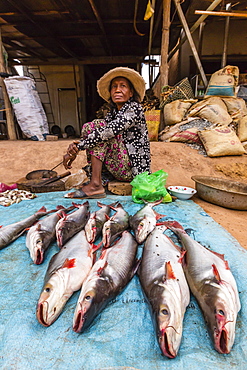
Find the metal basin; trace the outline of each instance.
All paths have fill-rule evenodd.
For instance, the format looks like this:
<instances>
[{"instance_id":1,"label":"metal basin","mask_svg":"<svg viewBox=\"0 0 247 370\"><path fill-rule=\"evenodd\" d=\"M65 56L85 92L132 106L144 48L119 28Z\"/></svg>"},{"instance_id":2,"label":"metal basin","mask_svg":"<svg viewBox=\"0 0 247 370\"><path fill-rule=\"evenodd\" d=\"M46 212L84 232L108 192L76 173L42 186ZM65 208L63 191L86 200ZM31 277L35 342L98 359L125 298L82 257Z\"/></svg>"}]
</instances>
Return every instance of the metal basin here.
<instances>
[{"instance_id":1,"label":"metal basin","mask_svg":"<svg viewBox=\"0 0 247 370\"><path fill-rule=\"evenodd\" d=\"M191 176L192 180L196 182L196 189L199 197L208 202L227 208L238 210L247 210L247 184L230 180L219 178L207 176Z\"/></svg>"}]
</instances>

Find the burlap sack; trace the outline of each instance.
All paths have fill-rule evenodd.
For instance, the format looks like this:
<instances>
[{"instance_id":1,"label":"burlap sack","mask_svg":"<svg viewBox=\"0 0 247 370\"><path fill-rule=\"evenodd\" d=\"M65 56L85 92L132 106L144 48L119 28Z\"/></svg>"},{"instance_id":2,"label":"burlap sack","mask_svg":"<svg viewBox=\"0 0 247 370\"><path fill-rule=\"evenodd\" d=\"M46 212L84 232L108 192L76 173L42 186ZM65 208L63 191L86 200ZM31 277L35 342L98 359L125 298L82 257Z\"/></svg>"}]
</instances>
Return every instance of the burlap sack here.
<instances>
[{"instance_id":1,"label":"burlap sack","mask_svg":"<svg viewBox=\"0 0 247 370\"><path fill-rule=\"evenodd\" d=\"M245 117L240 118L239 122L238 120L237 131L237 135L240 141L242 142L247 141L247 115L243 116Z\"/></svg>"},{"instance_id":2,"label":"burlap sack","mask_svg":"<svg viewBox=\"0 0 247 370\"><path fill-rule=\"evenodd\" d=\"M232 155L241 155L247 152L244 148L239 139L233 130L226 126L219 126L214 128L207 130L198 131L198 134L205 149L208 156L211 157L223 156Z\"/></svg>"},{"instance_id":3,"label":"burlap sack","mask_svg":"<svg viewBox=\"0 0 247 370\"><path fill-rule=\"evenodd\" d=\"M237 94L236 87L238 86L239 72L239 68L236 66L231 66L229 65L219 70L212 74L204 97L206 98L212 96L216 96L225 97L227 96L236 97L236 92Z\"/></svg>"},{"instance_id":4,"label":"burlap sack","mask_svg":"<svg viewBox=\"0 0 247 370\"><path fill-rule=\"evenodd\" d=\"M232 121L232 119L227 110L227 108L225 104L221 98L217 97L210 97L208 98L203 100L193 105L189 110L187 117L191 117L195 116L206 119L207 120L213 124L217 124L226 125L230 124Z\"/></svg>"},{"instance_id":5,"label":"burlap sack","mask_svg":"<svg viewBox=\"0 0 247 370\"><path fill-rule=\"evenodd\" d=\"M227 110L233 120L236 121L240 119L242 117L246 115L247 115L247 109L246 105L245 100L241 98L228 97L226 98L222 98L227 108Z\"/></svg>"},{"instance_id":6,"label":"burlap sack","mask_svg":"<svg viewBox=\"0 0 247 370\"><path fill-rule=\"evenodd\" d=\"M169 137L169 141L174 142L194 143L201 143L200 139L198 135L198 128L196 127L194 127L180 132L178 132L170 138Z\"/></svg>"},{"instance_id":7,"label":"burlap sack","mask_svg":"<svg viewBox=\"0 0 247 370\"><path fill-rule=\"evenodd\" d=\"M165 105L163 110L164 120L165 125L168 126L173 125L182 121L184 118L188 110L191 106L197 100L176 100L172 102Z\"/></svg>"}]
</instances>

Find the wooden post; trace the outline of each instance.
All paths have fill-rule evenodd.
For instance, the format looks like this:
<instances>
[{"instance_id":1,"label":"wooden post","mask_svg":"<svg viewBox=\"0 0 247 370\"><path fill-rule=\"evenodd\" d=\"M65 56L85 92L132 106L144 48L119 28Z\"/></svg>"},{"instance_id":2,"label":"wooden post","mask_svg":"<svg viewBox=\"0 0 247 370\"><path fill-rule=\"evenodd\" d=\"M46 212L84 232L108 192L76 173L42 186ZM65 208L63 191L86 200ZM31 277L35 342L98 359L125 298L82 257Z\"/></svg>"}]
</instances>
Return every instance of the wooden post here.
<instances>
[{"instance_id":1,"label":"wooden post","mask_svg":"<svg viewBox=\"0 0 247 370\"><path fill-rule=\"evenodd\" d=\"M160 84L161 88L166 85L168 85L168 73L169 69L167 57L168 56L169 42L169 38L170 18L170 14L171 0L163 0L163 19L162 32L161 51L161 55L160 76Z\"/></svg>"},{"instance_id":2,"label":"wooden post","mask_svg":"<svg viewBox=\"0 0 247 370\"><path fill-rule=\"evenodd\" d=\"M11 140L15 140L17 139L12 111L12 109L11 105L5 85L2 77L0 77L0 84L2 88L3 95L5 108L6 110L6 118L7 124L8 138ZM3 55L2 41L1 32L1 28L0 30L0 72L5 73L6 71Z\"/></svg>"},{"instance_id":3,"label":"wooden post","mask_svg":"<svg viewBox=\"0 0 247 370\"><path fill-rule=\"evenodd\" d=\"M224 43L222 57L221 64L221 68L224 68L226 66L227 58L227 49L228 39L229 29L230 17L226 17L225 20L225 26L224 39ZM227 10L230 10L231 6L231 4L227 4Z\"/></svg>"},{"instance_id":4,"label":"wooden post","mask_svg":"<svg viewBox=\"0 0 247 370\"><path fill-rule=\"evenodd\" d=\"M186 20L180 4L178 1L179 0L174 0L174 2L176 6L180 20L182 24L184 30L189 43L194 57L196 63L203 82L204 86L207 87L208 82L205 74L196 48L192 37Z\"/></svg>"}]
</instances>

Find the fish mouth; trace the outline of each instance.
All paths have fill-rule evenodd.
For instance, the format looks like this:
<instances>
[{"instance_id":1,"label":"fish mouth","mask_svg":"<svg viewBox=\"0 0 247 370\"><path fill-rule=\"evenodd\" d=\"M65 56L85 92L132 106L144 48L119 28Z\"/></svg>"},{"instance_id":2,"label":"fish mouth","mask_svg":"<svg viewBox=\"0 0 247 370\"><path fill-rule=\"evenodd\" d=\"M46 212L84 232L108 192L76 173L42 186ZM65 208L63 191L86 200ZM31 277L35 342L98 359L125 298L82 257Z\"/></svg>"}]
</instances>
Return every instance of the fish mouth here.
<instances>
[{"instance_id":1,"label":"fish mouth","mask_svg":"<svg viewBox=\"0 0 247 370\"><path fill-rule=\"evenodd\" d=\"M48 327L50 324L47 323L48 304L48 302L44 301L46 302L39 303L37 309L36 315L39 322L41 324L46 327Z\"/></svg>"},{"instance_id":2,"label":"fish mouth","mask_svg":"<svg viewBox=\"0 0 247 370\"><path fill-rule=\"evenodd\" d=\"M163 335L161 337L160 335L159 341L160 347L162 351L163 355L164 355L169 358L175 358L177 354L175 350L174 350L169 342L168 337L166 332L165 332L161 334Z\"/></svg>"},{"instance_id":3,"label":"fish mouth","mask_svg":"<svg viewBox=\"0 0 247 370\"><path fill-rule=\"evenodd\" d=\"M84 323L85 319L82 311L79 311L76 318L75 322L73 326L73 331L78 332L76 333L80 333L82 330Z\"/></svg>"},{"instance_id":4,"label":"fish mouth","mask_svg":"<svg viewBox=\"0 0 247 370\"><path fill-rule=\"evenodd\" d=\"M227 331L224 329L222 329L217 335L216 333L215 342L215 347L218 352L224 354L228 354L230 351L228 347L228 340Z\"/></svg>"},{"instance_id":5,"label":"fish mouth","mask_svg":"<svg viewBox=\"0 0 247 370\"><path fill-rule=\"evenodd\" d=\"M43 251L39 249L38 248L36 254L36 258L34 262L34 263L38 265L42 263L43 261Z\"/></svg>"}]
</instances>

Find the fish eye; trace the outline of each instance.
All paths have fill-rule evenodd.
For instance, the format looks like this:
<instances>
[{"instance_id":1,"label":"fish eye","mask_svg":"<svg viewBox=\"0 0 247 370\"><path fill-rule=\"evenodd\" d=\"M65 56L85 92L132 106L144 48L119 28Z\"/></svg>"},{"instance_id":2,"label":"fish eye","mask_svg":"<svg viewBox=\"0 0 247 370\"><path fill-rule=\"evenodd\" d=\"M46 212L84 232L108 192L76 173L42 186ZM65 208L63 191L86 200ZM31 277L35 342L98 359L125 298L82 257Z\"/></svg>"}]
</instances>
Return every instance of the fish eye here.
<instances>
[{"instance_id":1,"label":"fish eye","mask_svg":"<svg viewBox=\"0 0 247 370\"><path fill-rule=\"evenodd\" d=\"M90 294L89 296L88 294L85 298L86 301L89 301L91 298Z\"/></svg>"},{"instance_id":2,"label":"fish eye","mask_svg":"<svg viewBox=\"0 0 247 370\"><path fill-rule=\"evenodd\" d=\"M220 315L225 316L225 315L224 311L220 309L219 311L218 311Z\"/></svg>"},{"instance_id":3,"label":"fish eye","mask_svg":"<svg viewBox=\"0 0 247 370\"><path fill-rule=\"evenodd\" d=\"M168 315L168 310L166 309L162 309L161 312L163 315Z\"/></svg>"},{"instance_id":4,"label":"fish eye","mask_svg":"<svg viewBox=\"0 0 247 370\"><path fill-rule=\"evenodd\" d=\"M48 287L46 289L45 287L45 292L50 292L51 289Z\"/></svg>"}]
</instances>

